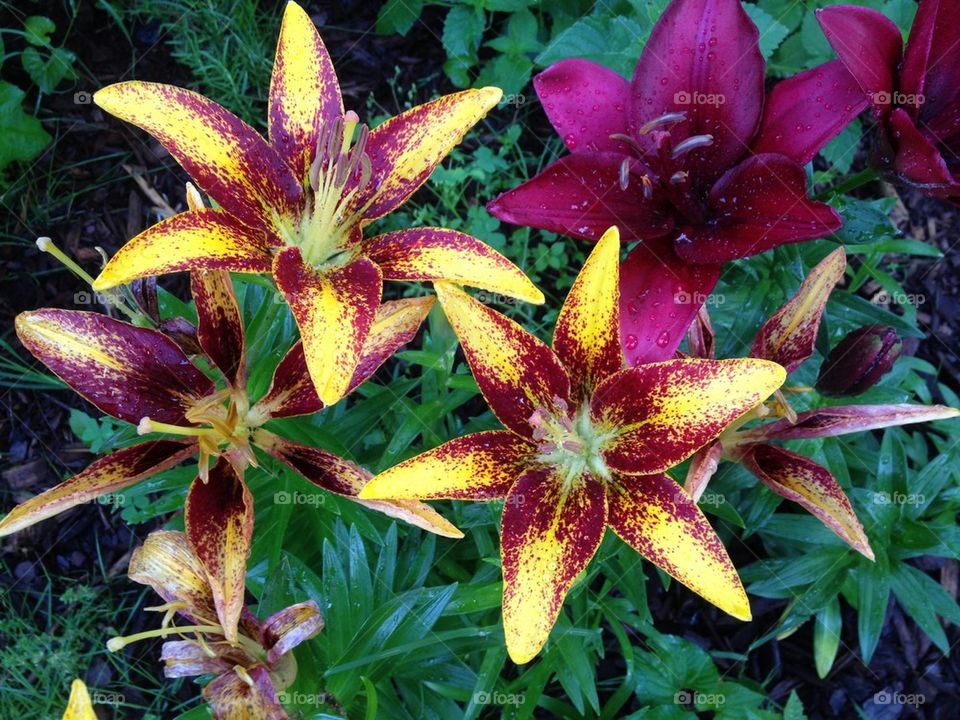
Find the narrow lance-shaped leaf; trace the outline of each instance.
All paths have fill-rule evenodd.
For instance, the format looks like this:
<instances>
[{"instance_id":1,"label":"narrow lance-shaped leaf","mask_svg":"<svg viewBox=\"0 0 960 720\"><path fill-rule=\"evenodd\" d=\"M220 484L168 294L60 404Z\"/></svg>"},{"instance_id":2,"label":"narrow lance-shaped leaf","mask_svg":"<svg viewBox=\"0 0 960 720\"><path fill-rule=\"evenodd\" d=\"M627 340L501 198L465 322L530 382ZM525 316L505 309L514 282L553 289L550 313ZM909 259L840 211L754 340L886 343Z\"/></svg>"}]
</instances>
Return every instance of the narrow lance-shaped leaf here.
<instances>
[{"instance_id":1,"label":"narrow lance-shaped leaf","mask_svg":"<svg viewBox=\"0 0 960 720\"><path fill-rule=\"evenodd\" d=\"M752 356L769 359L783 365L787 372L791 372L812 355L822 315L831 292L843 276L846 265L845 252L842 247L832 252L812 269L794 296L766 321L756 336L751 351Z\"/></svg>"}]
</instances>

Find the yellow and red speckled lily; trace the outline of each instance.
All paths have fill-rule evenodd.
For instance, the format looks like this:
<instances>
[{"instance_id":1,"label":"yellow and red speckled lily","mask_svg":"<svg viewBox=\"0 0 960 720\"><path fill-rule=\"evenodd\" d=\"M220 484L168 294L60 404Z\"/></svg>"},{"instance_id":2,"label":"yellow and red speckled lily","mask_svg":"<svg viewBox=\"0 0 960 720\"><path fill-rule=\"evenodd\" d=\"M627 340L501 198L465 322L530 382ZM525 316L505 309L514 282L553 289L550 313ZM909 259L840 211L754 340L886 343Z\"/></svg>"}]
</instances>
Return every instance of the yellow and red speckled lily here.
<instances>
[{"instance_id":1,"label":"yellow and red speckled lily","mask_svg":"<svg viewBox=\"0 0 960 720\"><path fill-rule=\"evenodd\" d=\"M786 374L778 364L758 359L715 361L681 359L626 369L619 339L618 232L612 227L597 243L559 313L552 349L511 321L448 284L437 284L438 296L457 334L481 391L506 430L481 432L456 439L379 474L362 489L361 498L486 500L506 497L502 521L503 613L506 642L511 657L520 664L531 660L545 643L571 585L596 552L607 525L639 553L734 617L750 619L749 602L722 543L694 502L665 472L716 437L727 425L778 389Z\"/></svg>"},{"instance_id":2,"label":"yellow and red speckled lily","mask_svg":"<svg viewBox=\"0 0 960 720\"><path fill-rule=\"evenodd\" d=\"M752 416L745 416L716 440L694 454L685 483L686 490L697 500L704 492L721 459L738 462L775 493L802 506L853 548L872 561L874 554L866 534L844 490L828 469L809 459L777 445L772 442L829 437L892 426L958 417L960 410L940 405L925 406L909 404L832 406L810 410L797 414L779 391L771 407L760 406ZM837 248L812 269L795 294L762 325L753 342L751 356L773 360L784 366L788 373L794 371L813 355L821 320L831 292L844 275L847 257L843 248ZM705 309L701 309L699 320L693 327L691 350L695 356L712 357L713 335ZM739 426L748 420L768 416L775 420L742 431Z\"/></svg>"},{"instance_id":3,"label":"yellow and red speckled lily","mask_svg":"<svg viewBox=\"0 0 960 720\"><path fill-rule=\"evenodd\" d=\"M79 474L13 508L0 522L0 536L12 533L72 507L121 490L198 454L200 458L198 478L191 484L186 501L187 533L215 582L214 591L223 626L233 634L242 603L244 570L253 526L253 500L243 480L245 467L258 464L255 447L281 461L319 487L435 533L458 538L463 534L423 502L360 500L357 493L372 475L364 469L334 454L284 439L261 427L269 420L318 412L324 407L308 375L302 345L298 341L277 366L270 389L260 401L252 405L246 392L245 339L239 306L227 271L203 271L192 274L192 290L198 314L197 341L212 365L224 376L222 390L193 364L178 345L162 333L91 312L45 309L22 313L16 320L17 333L26 348L77 392L108 415L137 425L141 434L164 433L166 439L150 439L101 458ZM432 296L382 303L348 390L364 381L396 350L411 339L434 302Z\"/></svg>"},{"instance_id":4,"label":"yellow and red speckled lily","mask_svg":"<svg viewBox=\"0 0 960 720\"><path fill-rule=\"evenodd\" d=\"M130 580L152 587L166 601L162 606L146 609L165 613L160 628L109 640L108 649L115 652L133 642L149 638L174 636L178 639L163 642L161 653L166 677L214 676L204 688L203 694L215 719L283 720L288 717L278 697L296 678L296 662L290 651L322 630L324 621L318 606L312 600L283 609L261 622L241 603L237 626L232 633L222 625L218 611L216 579L211 576L191 537L189 515L187 534L173 531L155 531L131 556L128 572ZM186 624L175 624L174 619L180 617Z\"/></svg>"},{"instance_id":5,"label":"yellow and red speckled lily","mask_svg":"<svg viewBox=\"0 0 960 720\"><path fill-rule=\"evenodd\" d=\"M93 99L105 111L142 128L157 138L219 207L193 210L164 220L131 240L107 265L94 284L101 291L142 277L183 270L212 269L271 274L290 306L301 333L308 370L324 403L333 404L345 395L380 302L382 281L452 281L540 304L544 296L512 263L477 239L451 230L427 226L363 238L363 227L399 206L418 188L467 131L498 102L502 94L498 88L473 89L451 94L404 112L369 131L353 111L345 112L332 62L311 20L297 4L287 4L278 44L269 97L269 141L227 110L196 93L169 85L126 81L100 90Z\"/></svg>"}]
</instances>

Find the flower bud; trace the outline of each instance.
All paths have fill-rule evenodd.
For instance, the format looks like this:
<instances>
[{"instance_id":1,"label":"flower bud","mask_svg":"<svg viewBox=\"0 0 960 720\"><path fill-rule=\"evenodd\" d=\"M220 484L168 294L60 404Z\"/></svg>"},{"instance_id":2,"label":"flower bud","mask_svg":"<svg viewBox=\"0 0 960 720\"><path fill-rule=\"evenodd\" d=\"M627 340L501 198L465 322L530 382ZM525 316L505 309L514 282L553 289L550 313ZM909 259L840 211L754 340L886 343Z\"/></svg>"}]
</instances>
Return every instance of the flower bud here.
<instances>
[{"instance_id":1,"label":"flower bud","mask_svg":"<svg viewBox=\"0 0 960 720\"><path fill-rule=\"evenodd\" d=\"M872 387L892 368L895 361L902 354L903 344L893 328L880 325L862 327L847 334L831 351L821 367L815 388L822 394L829 396L848 396L860 394Z\"/></svg>"}]
</instances>

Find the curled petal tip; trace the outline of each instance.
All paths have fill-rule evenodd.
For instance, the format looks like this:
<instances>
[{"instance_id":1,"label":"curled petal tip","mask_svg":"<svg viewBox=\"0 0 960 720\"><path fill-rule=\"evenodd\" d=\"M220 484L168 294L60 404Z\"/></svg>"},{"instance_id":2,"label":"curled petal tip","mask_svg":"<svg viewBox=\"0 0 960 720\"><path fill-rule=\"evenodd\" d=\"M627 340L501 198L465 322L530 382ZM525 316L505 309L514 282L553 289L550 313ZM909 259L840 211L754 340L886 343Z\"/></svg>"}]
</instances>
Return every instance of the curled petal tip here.
<instances>
[{"instance_id":1,"label":"curled petal tip","mask_svg":"<svg viewBox=\"0 0 960 720\"><path fill-rule=\"evenodd\" d=\"M488 100L488 110L501 101L503 95L503 91L501 88L493 86L488 86L480 89L479 92L483 94Z\"/></svg>"}]
</instances>

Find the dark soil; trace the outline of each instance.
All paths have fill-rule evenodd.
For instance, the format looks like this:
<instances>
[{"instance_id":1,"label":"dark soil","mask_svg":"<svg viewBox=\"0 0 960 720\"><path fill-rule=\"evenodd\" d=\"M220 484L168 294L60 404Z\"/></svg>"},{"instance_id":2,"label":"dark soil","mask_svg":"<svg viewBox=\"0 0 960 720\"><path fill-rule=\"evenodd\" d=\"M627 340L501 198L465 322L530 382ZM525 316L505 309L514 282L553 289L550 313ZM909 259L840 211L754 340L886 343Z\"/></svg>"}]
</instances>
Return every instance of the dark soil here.
<instances>
[{"instance_id":1,"label":"dark soil","mask_svg":"<svg viewBox=\"0 0 960 720\"><path fill-rule=\"evenodd\" d=\"M86 289L32 245L37 235L49 235L95 274L99 265L98 245L110 253L157 219L151 199L120 166L116 153L129 153L126 163L146 170L148 184L176 210L182 210L185 175L158 144L67 94L48 99L58 118L47 125L58 140L31 170L38 178L53 175L61 182L63 203L37 210L42 195L28 193L14 199L15 222L5 222L10 242L0 243L0 335L19 348L12 331L15 314L42 306L75 307L75 294ZM812 718L855 717L853 703L861 704L883 691L923 693L927 701L917 709L902 705L872 705L870 718L957 717L960 661L943 657L910 620L894 609L869 669L858 660L855 611L844 607L843 643L832 673L823 681L815 675L810 624L783 640L770 642L752 654L748 673L758 682L768 682L774 699L783 703L795 688ZM153 527L129 527L111 518L107 507L89 503L3 541L0 588L28 603L52 575L64 588L78 580L107 589L99 566L110 576L122 576L131 551ZM370 92L385 102L391 95L389 68L400 67L399 86L419 83L424 96L452 90L442 75L423 82L423 68L439 68L444 58L439 39L442 15L431 9L406 37L382 37L370 32L380 2L350 2L309 6L334 57L347 103L361 108ZM92 459L67 426L69 408L84 405L73 393L12 389L0 396L0 492L4 509L83 468ZM954 228L957 210L906 191L897 216L906 235L937 245L947 254L942 260L913 262L904 278L907 291L925 296L920 317L929 333L916 352L942 370L942 380L960 389L960 359L954 351L960 332L960 255L950 251L959 238ZM680 634L711 650L745 652L758 629L772 627L782 611L782 604L754 599L755 621L751 626L731 622L686 592L675 589L665 593L651 582L651 608L660 630ZM130 46L94 3L84 3L71 48L92 72L77 85L92 88L117 80L130 63ZM190 82L190 71L173 61L163 43L153 45L138 38L150 37L150 28L133 28L138 50L135 77L179 84ZM925 567L956 596L957 564L930 560ZM146 672L161 676L158 643L143 643L136 647ZM95 666L87 680L104 685L105 666ZM549 133L545 117L534 115L526 123ZM140 616L129 633L156 621ZM194 688L184 683L179 696L191 698ZM960 640L960 630L947 628L951 643ZM734 562L752 560L744 549Z\"/></svg>"}]
</instances>

